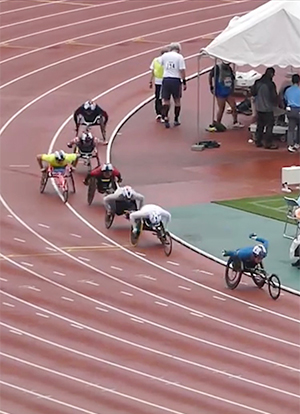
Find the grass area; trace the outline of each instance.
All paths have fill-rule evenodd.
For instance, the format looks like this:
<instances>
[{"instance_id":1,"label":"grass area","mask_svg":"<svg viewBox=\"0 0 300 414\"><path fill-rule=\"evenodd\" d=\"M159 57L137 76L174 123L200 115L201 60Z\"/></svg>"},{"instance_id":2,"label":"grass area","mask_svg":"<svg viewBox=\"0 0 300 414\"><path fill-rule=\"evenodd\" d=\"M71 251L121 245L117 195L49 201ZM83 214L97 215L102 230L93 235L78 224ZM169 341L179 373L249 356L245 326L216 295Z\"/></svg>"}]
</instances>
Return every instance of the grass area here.
<instances>
[{"instance_id":1,"label":"grass area","mask_svg":"<svg viewBox=\"0 0 300 414\"><path fill-rule=\"evenodd\" d=\"M280 195L265 197L251 198L247 198L231 200L225 200L214 202L216 204L222 205L244 211L263 216L281 221L285 221L287 208L284 198L285 196L296 199L299 197L299 193L289 193L291 194Z\"/></svg>"}]
</instances>

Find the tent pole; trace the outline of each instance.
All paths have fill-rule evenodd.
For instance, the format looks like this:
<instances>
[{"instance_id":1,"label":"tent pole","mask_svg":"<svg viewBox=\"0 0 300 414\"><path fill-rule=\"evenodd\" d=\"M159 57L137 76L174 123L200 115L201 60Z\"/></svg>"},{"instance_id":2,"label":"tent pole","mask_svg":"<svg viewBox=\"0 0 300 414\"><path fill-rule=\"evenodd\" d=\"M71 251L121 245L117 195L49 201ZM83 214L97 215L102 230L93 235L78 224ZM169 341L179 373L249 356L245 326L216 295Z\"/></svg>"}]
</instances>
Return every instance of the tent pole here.
<instances>
[{"instance_id":1,"label":"tent pole","mask_svg":"<svg viewBox=\"0 0 300 414\"><path fill-rule=\"evenodd\" d=\"M201 54L197 56L197 135L198 141L200 138L200 64Z\"/></svg>"}]
</instances>

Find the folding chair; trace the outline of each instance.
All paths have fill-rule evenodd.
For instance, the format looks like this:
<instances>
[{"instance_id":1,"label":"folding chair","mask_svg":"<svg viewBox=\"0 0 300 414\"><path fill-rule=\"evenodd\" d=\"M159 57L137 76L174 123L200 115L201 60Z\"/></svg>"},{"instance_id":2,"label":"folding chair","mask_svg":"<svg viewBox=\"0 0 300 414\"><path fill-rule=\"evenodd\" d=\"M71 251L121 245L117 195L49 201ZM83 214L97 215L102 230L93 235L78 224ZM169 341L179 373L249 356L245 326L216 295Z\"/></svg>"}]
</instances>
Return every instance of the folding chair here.
<instances>
[{"instance_id":1,"label":"folding chair","mask_svg":"<svg viewBox=\"0 0 300 414\"><path fill-rule=\"evenodd\" d=\"M287 206L286 219L284 228L283 233L283 237L293 240L295 238L297 238L300 233L300 221L296 218L295 214L295 210L300 207L298 203L295 199L287 197L284 197ZM296 231L294 235L288 235L287 232L287 228L288 224L292 224L289 222L292 221L296 224Z\"/></svg>"}]
</instances>

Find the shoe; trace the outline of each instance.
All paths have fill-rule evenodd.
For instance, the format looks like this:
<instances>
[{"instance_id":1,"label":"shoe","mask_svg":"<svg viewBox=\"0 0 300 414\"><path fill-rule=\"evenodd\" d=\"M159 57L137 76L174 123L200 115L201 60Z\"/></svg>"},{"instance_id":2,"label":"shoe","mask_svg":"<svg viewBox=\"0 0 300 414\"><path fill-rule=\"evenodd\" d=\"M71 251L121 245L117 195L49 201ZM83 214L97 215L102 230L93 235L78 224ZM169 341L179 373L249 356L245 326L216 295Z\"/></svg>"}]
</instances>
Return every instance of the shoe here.
<instances>
[{"instance_id":1,"label":"shoe","mask_svg":"<svg viewBox=\"0 0 300 414\"><path fill-rule=\"evenodd\" d=\"M294 263L292 263L292 266L295 267L299 267L300 265L300 259L299 259Z\"/></svg>"},{"instance_id":2,"label":"shoe","mask_svg":"<svg viewBox=\"0 0 300 414\"><path fill-rule=\"evenodd\" d=\"M299 150L300 148L300 144L296 144L298 143L294 144L294 148L297 150Z\"/></svg>"},{"instance_id":3,"label":"shoe","mask_svg":"<svg viewBox=\"0 0 300 414\"><path fill-rule=\"evenodd\" d=\"M159 113L156 117L156 121L159 122L160 122L162 117Z\"/></svg>"},{"instance_id":4,"label":"shoe","mask_svg":"<svg viewBox=\"0 0 300 414\"><path fill-rule=\"evenodd\" d=\"M244 128L244 125L239 122L237 122L233 124L233 129L237 129Z\"/></svg>"},{"instance_id":5,"label":"shoe","mask_svg":"<svg viewBox=\"0 0 300 414\"><path fill-rule=\"evenodd\" d=\"M217 132L217 128L213 125L211 123L206 129L206 131L211 132Z\"/></svg>"},{"instance_id":6,"label":"shoe","mask_svg":"<svg viewBox=\"0 0 300 414\"><path fill-rule=\"evenodd\" d=\"M174 122L174 126L179 126L182 124L178 121L180 120L175 120Z\"/></svg>"},{"instance_id":7,"label":"shoe","mask_svg":"<svg viewBox=\"0 0 300 414\"><path fill-rule=\"evenodd\" d=\"M287 151L293 153L297 152L297 148L296 150L295 146L288 146L287 150L289 150Z\"/></svg>"},{"instance_id":8,"label":"shoe","mask_svg":"<svg viewBox=\"0 0 300 414\"><path fill-rule=\"evenodd\" d=\"M225 257L229 256L227 251L226 250L222 250L222 256Z\"/></svg>"},{"instance_id":9,"label":"shoe","mask_svg":"<svg viewBox=\"0 0 300 414\"><path fill-rule=\"evenodd\" d=\"M89 185L89 182L87 180L83 180L83 184L87 186Z\"/></svg>"},{"instance_id":10,"label":"shoe","mask_svg":"<svg viewBox=\"0 0 300 414\"><path fill-rule=\"evenodd\" d=\"M278 145L274 144L269 144L271 145L265 145L264 148L267 149L271 150L275 150L279 148Z\"/></svg>"},{"instance_id":11,"label":"shoe","mask_svg":"<svg viewBox=\"0 0 300 414\"><path fill-rule=\"evenodd\" d=\"M168 119L166 117L165 120L165 126L168 130L170 128L170 124Z\"/></svg>"}]
</instances>

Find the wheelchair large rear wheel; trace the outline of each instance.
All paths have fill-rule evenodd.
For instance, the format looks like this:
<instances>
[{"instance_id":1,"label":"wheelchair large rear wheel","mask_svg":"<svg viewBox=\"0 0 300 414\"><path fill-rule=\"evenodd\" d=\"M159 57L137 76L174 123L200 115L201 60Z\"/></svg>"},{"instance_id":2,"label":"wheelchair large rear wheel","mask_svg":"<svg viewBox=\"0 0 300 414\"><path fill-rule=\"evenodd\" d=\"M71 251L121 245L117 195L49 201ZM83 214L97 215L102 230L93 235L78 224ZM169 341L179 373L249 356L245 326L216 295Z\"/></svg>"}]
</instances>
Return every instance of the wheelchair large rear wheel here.
<instances>
[{"instance_id":1,"label":"wheelchair large rear wheel","mask_svg":"<svg viewBox=\"0 0 300 414\"><path fill-rule=\"evenodd\" d=\"M40 182L40 193L43 193L47 184L48 180L48 174L47 172L43 172L42 175Z\"/></svg>"},{"instance_id":2,"label":"wheelchair large rear wheel","mask_svg":"<svg viewBox=\"0 0 300 414\"><path fill-rule=\"evenodd\" d=\"M140 220L137 225L137 232L133 232L133 226L131 226L130 233L130 242L133 247L137 246L138 242L139 239L142 231L142 223Z\"/></svg>"},{"instance_id":3,"label":"wheelchair large rear wheel","mask_svg":"<svg viewBox=\"0 0 300 414\"><path fill-rule=\"evenodd\" d=\"M271 274L268 280L268 287L269 293L271 297L273 300L277 300L279 298L281 291L281 284L280 280L276 274Z\"/></svg>"},{"instance_id":4,"label":"wheelchair large rear wheel","mask_svg":"<svg viewBox=\"0 0 300 414\"><path fill-rule=\"evenodd\" d=\"M108 230L112 225L114 220L115 215L114 213L108 214L108 212L106 212L105 215L105 226Z\"/></svg>"},{"instance_id":5,"label":"wheelchair large rear wheel","mask_svg":"<svg viewBox=\"0 0 300 414\"><path fill-rule=\"evenodd\" d=\"M225 273L225 281L229 289L234 290L239 284L241 280L243 272L242 271L240 267L235 262L234 264L234 260L230 258L227 263Z\"/></svg>"},{"instance_id":6,"label":"wheelchair large rear wheel","mask_svg":"<svg viewBox=\"0 0 300 414\"><path fill-rule=\"evenodd\" d=\"M164 236L162 240L161 241L163 245L164 249L164 252L167 257L171 255L172 251L172 239L169 232L167 231L166 231Z\"/></svg>"},{"instance_id":7,"label":"wheelchair large rear wheel","mask_svg":"<svg viewBox=\"0 0 300 414\"><path fill-rule=\"evenodd\" d=\"M93 201L95 194L97 186L97 182L95 177L91 177L89 181L89 183L87 197L88 204L91 205Z\"/></svg>"}]
</instances>

